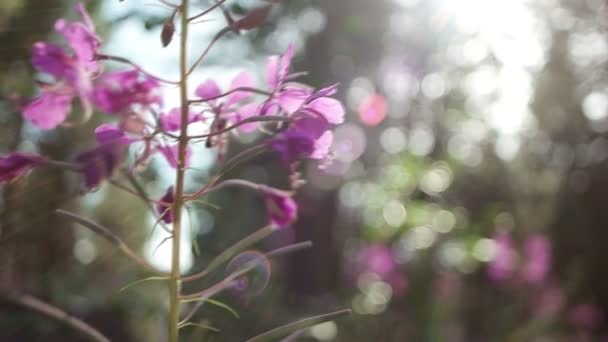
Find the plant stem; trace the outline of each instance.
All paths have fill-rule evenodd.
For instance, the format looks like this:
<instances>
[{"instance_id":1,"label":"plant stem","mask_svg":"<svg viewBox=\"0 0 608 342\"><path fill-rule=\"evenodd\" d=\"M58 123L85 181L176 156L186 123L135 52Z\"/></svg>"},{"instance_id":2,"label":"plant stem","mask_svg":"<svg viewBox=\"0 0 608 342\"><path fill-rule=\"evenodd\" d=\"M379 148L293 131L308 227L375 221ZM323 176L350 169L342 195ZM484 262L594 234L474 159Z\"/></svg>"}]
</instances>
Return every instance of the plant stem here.
<instances>
[{"instance_id":1,"label":"plant stem","mask_svg":"<svg viewBox=\"0 0 608 342\"><path fill-rule=\"evenodd\" d=\"M183 205L184 181L186 150L189 138L187 132L189 106L188 99L187 78L188 66L187 49L188 27L188 0L182 0L181 5L181 24L180 47L180 82L181 126L178 148L178 158L176 172L175 199L173 207L174 218L172 244L172 261L171 274L169 283L170 299L169 328L169 342L179 342L180 288L180 251L182 207Z\"/></svg>"},{"instance_id":2,"label":"plant stem","mask_svg":"<svg viewBox=\"0 0 608 342\"><path fill-rule=\"evenodd\" d=\"M7 299L15 303L55 319L65 324L89 337L91 341L104 342L110 342L109 339L97 330L78 318L69 314L62 310L50 304L44 302L30 295L18 293L7 294Z\"/></svg>"}]
</instances>

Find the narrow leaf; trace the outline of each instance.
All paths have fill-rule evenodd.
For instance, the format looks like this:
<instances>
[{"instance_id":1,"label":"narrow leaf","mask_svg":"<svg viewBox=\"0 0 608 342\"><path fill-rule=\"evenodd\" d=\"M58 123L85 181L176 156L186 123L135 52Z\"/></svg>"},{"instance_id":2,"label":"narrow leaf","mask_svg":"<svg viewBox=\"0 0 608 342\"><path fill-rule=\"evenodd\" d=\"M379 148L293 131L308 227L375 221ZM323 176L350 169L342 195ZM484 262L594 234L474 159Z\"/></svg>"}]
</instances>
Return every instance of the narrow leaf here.
<instances>
[{"instance_id":1,"label":"narrow leaf","mask_svg":"<svg viewBox=\"0 0 608 342\"><path fill-rule=\"evenodd\" d=\"M133 286L140 284L144 282L151 281L167 280L170 278L168 277L147 277L149 278L140 279L130 283L122 287L119 291L121 292Z\"/></svg>"},{"instance_id":2,"label":"narrow leaf","mask_svg":"<svg viewBox=\"0 0 608 342\"><path fill-rule=\"evenodd\" d=\"M351 314L351 310L347 309L331 313L329 313L305 319L282 326L264 333L246 341L249 342L254 342L275 341L280 338L284 337L299 330L303 329L336 319L338 317Z\"/></svg>"},{"instance_id":3,"label":"narrow leaf","mask_svg":"<svg viewBox=\"0 0 608 342\"><path fill-rule=\"evenodd\" d=\"M232 308L226 304L220 301L208 298L199 297L199 298L190 299L182 300L183 303L196 302L208 303L224 309L234 316L235 318L240 319L240 316L237 311Z\"/></svg>"},{"instance_id":4,"label":"narrow leaf","mask_svg":"<svg viewBox=\"0 0 608 342\"><path fill-rule=\"evenodd\" d=\"M79 215L62 209L57 209L56 213L60 215L68 218L76 222L89 229L100 236L104 238L115 245L119 246L123 244L121 239L107 228L89 219L83 217Z\"/></svg>"},{"instance_id":5,"label":"narrow leaf","mask_svg":"<svg viewBox=\"0 0 608 342\"><path fill-rule=\"evenodd\" d=\"M216 328L205 324L188 322L189 323L185 323L179 326L180 329L188 326L192 326L204 329L210 330L216 332L220 332L220 330Z\"/></svg>"}]
</instances>

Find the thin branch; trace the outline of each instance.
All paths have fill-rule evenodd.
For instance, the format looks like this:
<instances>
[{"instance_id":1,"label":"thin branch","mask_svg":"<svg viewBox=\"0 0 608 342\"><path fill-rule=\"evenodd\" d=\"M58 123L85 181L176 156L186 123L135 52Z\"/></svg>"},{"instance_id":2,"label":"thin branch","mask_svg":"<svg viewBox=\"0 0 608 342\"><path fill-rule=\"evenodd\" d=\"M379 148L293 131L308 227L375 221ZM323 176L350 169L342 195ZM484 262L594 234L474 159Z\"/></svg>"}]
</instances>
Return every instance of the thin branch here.
<instances>
[{"instance_id":1,"label":"thin branch","mask_svg":"<svg viewBox=\"0 0 608 342\"><path fill-rule=\"evenodd\" d=\"M219 0L213 5L211 5L211 6L200 13L187 19L190 22L195 20L209 13L215 9L221 6L226 0Z\"/></svg>"},{"instance_id":2,"label":"thin branch","mask_svg":"<svg viewBox=\"0 0 608 342\"><path fill-rule=\"evenodd\" d=\"M270 96L272 93L267 91L255 88L249 87L236 87L238 88L230 89L230 90L223 93L215 96L202 99L190 100L189 101L190 104L207 102L221 98L222 98L236 92L247 92Z\"/></svg>"},{"instance_id":3,"label":"thin branch","mask_svg":"<svg viewBox=\"0 0 608 342\"><path fill-rule=\"evenodd\" d=\"M181 281L190 281L199 279L204 277L231 258L250 246L262 240L277 230L271 225L269 225L257 230L248 236L244 238L225 250L213 259L204 270L196 274L190 276L182 277Z\"/></svg>"},{"instance_id":4,"label":"thin branch","mask_svg":"<svg viewBox=\"0 0 608 342\"><path fill-rule=\"evenodd\" d=\"M265 254L267 258L271 258L291 253L293 253L312 247L312 241L305 241L303 242L294 244L275 249ZM180 324L185 323L192 318L195 314L206 301L198 297L199 300L190 310L186 316L182 320Z\"/></svg>"},{"instance_id":5,"label":"thin branch","mask_svg":"<svg viewBox=\"0 0 608 342\"><path fill-rule=\"evenodd\" d=\"M97 54L95 59L102 60L110 60L130 65L139 71L148 76L158 81L166 83L175 85L179 85L179 82L161 78L143 69L142 67L128 59L123 57L103 54Z\"/></svg>"},{"instance_id":6,"label":"thin branch","mask_svg":"<svg viewBox=\"0 0 608 342\"><path fill-rule=\"evenodd\" d=\"M189 76L198 66L203 60L216 42L225 34L231 31L229 27L226 27L218 32L213 38L206 48L205 49L194 63L189 69L186 74L186 76Z\"/></svg>"},{"instance_id":7,"label":"thin branch","mask_svg":"<svg viewBox=\"0 0 608 342\"><path fill-rule=\"evenodd\" d=\"M287 122L292 119L286 117L280 116L268 116L264 115L262 116L254 116L240 121L234 124L223 129L206 134L198 135L194 136L190 136L187 138L192 139L205 138L217 135L219 135L232 130L238 127L249 123L262 122Z\"/></svg>"},{"instance_id":8,"label":"thin branch","mask_svg":"<svg viewBox=\"0 0 608 342\"><path fill-rule=\"evenodd\" d=\"M47 316L67 325L87 336L93 341L104 342L110 342L110 340L100 332L80 319L67 313L64 311L50 304L44 302L28 294L12 293L6 296L9 301Z\"/></svg>"},{"instance_id":9,"label":"thin branch","mask_svg":"<svg viewBox=\"0 0 608 342\"><path fill-rule=\"evenodd\" d=\"M125 254L125 255L138 264L158 274L167 275L167 274L158 270L130 248L115 234L105 227L93 221L71 212L60 209L56 209L56 213L78 223L94 232L114 245Z\"/></svg>"},{"instance_id":10,"label":"thin branch","mask_svg":"<svg viewBox=\"0 0 608 342\"><path fill-rule=\"evenodd\" d=\"M252 342L275 341L279 338L283 337L300 330L322 323L333 320L344 315L350 315L353 311L348 309L320 315L300 320L277 328L264 333L246 341L247 342Z\"/></svg>"}]
</instances>

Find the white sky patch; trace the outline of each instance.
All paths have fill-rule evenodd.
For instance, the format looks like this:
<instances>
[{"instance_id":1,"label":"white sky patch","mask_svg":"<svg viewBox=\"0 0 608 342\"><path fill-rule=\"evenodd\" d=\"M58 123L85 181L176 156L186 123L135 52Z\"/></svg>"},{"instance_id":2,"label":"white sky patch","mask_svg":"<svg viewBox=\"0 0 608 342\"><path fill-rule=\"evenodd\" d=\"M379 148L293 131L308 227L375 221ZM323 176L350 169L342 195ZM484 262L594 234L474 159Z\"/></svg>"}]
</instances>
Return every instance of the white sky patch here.
<instances>
[{"instance_id":1,"label":"white sky patch","mask_svg":"<svg viewBox=\"0 0 608 342\"><path fill-rule=\"evenodd\" d=\"M448 21L462 34L472 36L466 43L466 57L463 49L463 58L475 61L477 71L470 74L465 83L464 87L478 111L484 114L486 123L501 135L506 135L515 140L521 132L531 127L532 115L529 105L533 94L532 73L541 69L546 61L545 50L547 43L547 29L531 7L535 3L530 0L442 0L437 12L446 16ZM496 67L483 64L482 58L486 56L486 47L498 61ZM483 99L494 93L498 97L490 103Z\"/></svg>"}]
</instances>

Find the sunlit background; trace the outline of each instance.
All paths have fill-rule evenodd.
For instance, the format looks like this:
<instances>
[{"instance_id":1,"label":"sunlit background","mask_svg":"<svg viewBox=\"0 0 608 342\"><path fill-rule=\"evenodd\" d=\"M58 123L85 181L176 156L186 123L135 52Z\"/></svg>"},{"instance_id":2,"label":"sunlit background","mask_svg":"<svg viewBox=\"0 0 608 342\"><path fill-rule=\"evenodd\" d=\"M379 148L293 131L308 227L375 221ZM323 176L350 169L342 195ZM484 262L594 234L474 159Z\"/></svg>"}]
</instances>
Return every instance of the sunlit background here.
<instances>
[{"instance_id":1,"label":"sunlit background","mask_svg":"<svg viewBox=\"0 0 608 342\"><path fill-rule=\"evenodd\" d=\"M264 330L313 314L350 307L354 315L305 330L294 341L603 341L608 339L608 268L607 241L608 141L607 8L604 0L282 0L274 8L267 23L257 30L222 40L190 79L192 89L210 77L227 89L233 76L245 70L255 73L261 85L266 56L283 52L292 43L296 48L295 69L306 71L305 81L319 88L339 82L339 96L347 109L347 122L335 129L334 163L321 171L314 162L301 166L307 182L297 197L301 208L298 222L261 245L270 249L290 242L312 240L312 249L266 263L254 272L252 286L242 293L224 293L217 298L232 309L205 304L196 319L222 331L184 329L183 341L242 341ZM154 215L133 196L107 184L87 196L78 196L78 178L55 169L43 169L0 189L0 285L33 292L91 323L116 341L165 341L166 287L154 282L120 290L126 285L146 275L102 240L52 214L56 208L71 208L112 228L159 268L169 269L171 245L163 242L168 233L156 226ZM89 136L99 120L79 130L65 128L45 134L21 120L11 103L15 94L30 95L34 88L29 60L31 43L52 36L53 20L72 12L73 0L0 0L0 123L0 149L34 151L65 160L92 143ZM106 54L126 56L160 77L178 78L177 43L162 49L159 37L162 23L171 13L167 7L153 0L87 1L98 22ZM239 189L226 189L186 208L182 266L185 272L202 267L215 255L265 222L264 207L255 195ZM0 341L79 341L67 328L7 304L0 308ZM283 187L287 184L276 156L263 155L233 171L230 176ZM215 167L216 151L198 145L186 185L192 190L205 183ZM173 170L159 157L142 174L148 192L157 199L173 181ZM220 11L192 27L191 56L200 54L225 21ZM265 3L261 0L227 0L227 7L240 15ZM229 152L234 155L261 136L255 133L236 136ZM178 106L178 89L166 85L164 111ZM194 1L192 12L200 11L214 1ZM124 65L110 63L107 67L121 69ZM234 260L226 272L243 261ZM245 258L260 257L252 251Z\"/></svg>"}]
</instances>

